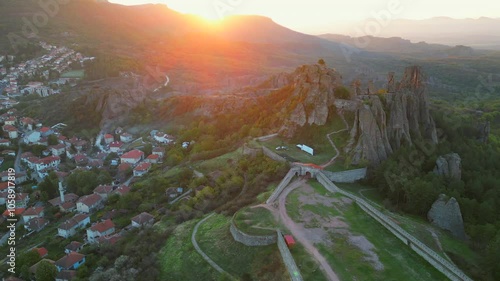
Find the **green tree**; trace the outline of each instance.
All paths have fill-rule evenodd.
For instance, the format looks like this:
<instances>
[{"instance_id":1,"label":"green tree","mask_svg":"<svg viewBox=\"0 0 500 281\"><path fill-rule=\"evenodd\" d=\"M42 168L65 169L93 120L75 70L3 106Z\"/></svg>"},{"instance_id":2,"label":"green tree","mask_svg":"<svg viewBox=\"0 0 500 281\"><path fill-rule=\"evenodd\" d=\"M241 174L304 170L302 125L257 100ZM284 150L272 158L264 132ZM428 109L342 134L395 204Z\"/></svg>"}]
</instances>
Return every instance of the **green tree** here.
<instances>
[{"instance_id":1,"label":"green tree","mask_svg":"<svg viewBox=\"0 0 500 281\"><path fill-rule=\"evenodd\" d=\"M37 268L35 273L35 277L37 281L54 281L57 274L57 270L56 266L46 261L41 261Z\"/></svg>"},{"instance_id":2,"label":"green tree","mask_svg":"<svg viewBox=\"0 0 500 281\"><path fill-rule=\"evenodd\" d=\"M52 134L53 135L49 135L48 138L48 145L57 145L58 143L58 139L56 135Z\"/></svg>"}]
</instances>

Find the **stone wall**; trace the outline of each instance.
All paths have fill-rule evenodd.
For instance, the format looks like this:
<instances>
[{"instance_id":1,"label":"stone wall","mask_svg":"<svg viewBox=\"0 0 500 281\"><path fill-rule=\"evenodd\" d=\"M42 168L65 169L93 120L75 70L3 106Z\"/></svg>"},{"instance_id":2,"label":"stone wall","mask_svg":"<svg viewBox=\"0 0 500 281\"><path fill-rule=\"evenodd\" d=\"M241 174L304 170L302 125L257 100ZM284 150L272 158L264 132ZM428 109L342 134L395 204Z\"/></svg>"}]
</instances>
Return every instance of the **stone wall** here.
<instances>
[{"instance_id":1,"label":"stone wall","mask_svg":"<svg viewBox=\"0 0 500 281\"><path fill-rule=\"evenodd\" d=\"M242 231L238 229L234 223L234 215L232 221L231 219L230 231L232 235L234 240L239 242L247 246L265 246L270 245L276 243L277 239L276 238L276 234L271 235L267 236L256 236L247 234Z\"/></svg>"},{"instance_id":2,"label":"stone wall","mask_svg":"<svg viewBox=\"0 0 500 281\"><path fill-rule=\"evenodd\" d=\"M277 244L282 257L284 263L290 275L291 280L294 281L302 281L303 279L299 270L293 258L293 257L288 248L282 234L278 229L277 232Z\"/></svg>"},{"instance_id":3,"label":"stone wall","mask_svg":"<svg viewBox=\"0 0 500 281\"><path fill-rule=\"evenodd\" d=\"M264 146L262 146L262 152L268 157L276 161L283 162L287 162L287 160L281 156L272 151L266 147Z\"/></svg>"},{"instance_id":4,"label":"stone wall","mask_svg":"<svg viewBox=\"0 0 500 281\"><path fill-rule=\"evenodd\" d=\"M284 189L289 184L291 180L295 175L295 174L300 172L300 168L291 168L287 174L285 176L278 186L267 200L265 204L272 204L279 196Z\"/></svg>"},{"instance_id":5,"label":"stone wall","mask_svg":"<svg viewBox=\"0 0 500 281\"><path fill-rule=\"evenodd\" d=\"M337 192L355 201L361 209L380 223L387 229L406 244L413 250L446 276L452 280L465 281L473 281L453 264L439 255L417 239L401 228L390 219L377 209L375 208L364 200L358 197L340 189L327 178L327 176L320 172L317 176L318 181L328 190L333 193Z\"/></svg>"},{"instance_id":6,"label":"stone wall","mask_svg":"<svg viewBox=\"0 0 500 281\"><path fill-rule=\"evenodd\" d=\"M272 134L264 136L262 136L254 139L257 141L267 141L274 138L278 136L278 133L274 133L276 134Z\"/></svg>"},{"instance_id":7,"label":"stone wall","mask_svg":"<svg viewBox=\"0 0 500 281\"><path fill-rule=\"evenodd\" d=\"M366 177L367 173L367 168L362 168L360 169L349 170L347 171L335 172L323 171L323 175L324 173L328 178L330 180L334 182L343 183L352 183L358 180L363 179Z\"/></svg>"}]
</instances>

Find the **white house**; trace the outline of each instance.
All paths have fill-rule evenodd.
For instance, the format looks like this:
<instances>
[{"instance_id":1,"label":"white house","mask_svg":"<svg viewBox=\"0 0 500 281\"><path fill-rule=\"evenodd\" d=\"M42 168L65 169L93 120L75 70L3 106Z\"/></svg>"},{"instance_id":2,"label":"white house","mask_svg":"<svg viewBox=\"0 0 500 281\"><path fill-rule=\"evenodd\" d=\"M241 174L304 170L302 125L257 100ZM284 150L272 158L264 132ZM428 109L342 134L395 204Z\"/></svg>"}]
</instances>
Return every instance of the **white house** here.
<instances>
[{"instance_id":1,"label":"white house","mask_svg":"<svg viewBox=\"0 0 500 281\"><path fill-rule=\"evenodd\" d=\"M59 156L47 156L49 157L41 158L36 165L36 170L39 171L44 170L48 168L57 168L59 165L61 161Z\"/></svg>"},{"instance_id":2,"label":"white house","mask_svg":"<svg viewBox=\"0 0 500 281\"><path fill-rule=\"evenodd\" d=\"M154 218L151 214L144 212L136 216L131 219L131 223L132 227L151 226L152 226L154 222Z\"/></svg>"},{"instance_id":3,"label":"white house","mask_svg":"<svg viewBox=\"0 0 500 281\"><path fill-rule=\"evenodd\" d=\"M113 190L113 186L109 185L99 185L93 190L94 194L100 195L102 199L107 199L110 194L111 194Z\"/></svg>"},{"instance_id":4,"label":"white house","mask_svg":"<svg viewBox=\"0 0 500 281\"><path fill-rule=\"evenodd\" d=\"M120 141L114 141L109 144L110 153L111 152L117 153L120 152L123 145L124 144Z\"/></svg>"},{"instance_id":5,"label":"white house","mask_svg":"<svg viewBox=\"0 0 500 281\"><path fill-rule=\"evenodd\" d=\"M77 229L83 227L88 224L90 223L90 217L86 214L78 214L61 224L58 228L58 235L62 237L67 238L74 235L76 233Z\"/></svg>"},{"instance_id":6,"label":"white house","mask_svg":"<svg viewBox=\"0 0 500 281\"><path fill-rule=\"evenodd\" d=\"M8 135L10 139L14 139L18 138L18 132L17 128L11 125L4 125L3 127L3 131L8 133Z\"/></svg>"},{"instance_id":7,"label":"white house","mask_svg":"<svg viewBox=\"0 0 500 281\"><path fill-rule=\"evenodd\" d=\"M90 194L92 195L87 195L82 197L78 200L76 204L77 208L77 211L81 213L89 213L102 207L102 197L96 194Z\"/></svg>"},{"instance_id":8,"label":"white house","mask_svg":"<svg viewBox=\"0 0 500 281\"><path fill-rule=\"evenodd\" d=\"M134 165L140 162L144 157L144 152L140 151L141 150L134 149L124 154L120 157L121 161L121 163L128 163Z\"/></svg>"},{"instance_id":9,"label":"white house","mask_svg":"<svg viewBox=\"0 0 500 281\"><path fill-rule=\"evenodd\" d=\"M131 134L125 132L120 135L120 141L124 142L125 143L131 142L133 137Z\"/></svg>"},{"instance_id":10,"label":"white house","mask_svg":"<svg viewBox=\"0 0 500 281\"><path fill-rule=\"evenodd\" d=\"M137 177L140 177L148 173L151 167L151 163L147 162L143 162L141 163L135 167L133 171L133 175Z\"/></svg>"},{"instance_id":11,"label":"white house","mask_svg":"<svg viewBox=\"0 0 500 281\"><path fill-rule=\"evenodd\" d=\"M59 156L65 154L66 148L67 147L63 144L56 144L58 145L50 146L49 149L51 151L52 155Z\"/></svg>"},{"instance_id":12,"label":"white house","mask_svg":"<svg viewBox=\"0 0 500 281\"><path fill-rule=\"evenodd\" d=\"M44 215L44 208L42 207L32 207L25 210L22 215L23 221L26 223L35 218L42 218Z\"/></svg>"},{"instance_id":13,"label":"white house","mask_svg":"<svg viewBox=\"0 0 500 281\"><path fill-rule=\"evenodd\" d=\"M102 222L97 223L93 225L89 228L87 230L87 240L91 243L92 243L96 242L97 238L109 235L115 232L115 226L113 222L109 219Z\"/></svg>"},{"instance_id":14,"label":"white house","mask_svg":"<svg viewBox=\"0 0 500 281\"><path fill-rule=\"evenodd\" d=\"M173 137L165 133L161 132L157 132L154 137L154 139L158 142L166 144L171 144L169 143L173 142Z\"/></svg>"}]
</instances>

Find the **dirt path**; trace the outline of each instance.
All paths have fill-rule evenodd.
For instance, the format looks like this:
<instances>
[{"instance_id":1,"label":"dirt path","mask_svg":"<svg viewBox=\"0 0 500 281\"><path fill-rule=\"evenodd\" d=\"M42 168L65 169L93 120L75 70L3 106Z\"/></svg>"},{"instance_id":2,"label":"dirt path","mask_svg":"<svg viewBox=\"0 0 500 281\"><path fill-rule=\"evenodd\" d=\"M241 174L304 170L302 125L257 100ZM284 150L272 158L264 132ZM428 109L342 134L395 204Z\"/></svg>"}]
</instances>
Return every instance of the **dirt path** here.
<instances>
[{"instance_id":1,"label":"dirt path","mask_svg":"<svg viewBox=\"0 0 500 281\"><path fill-rule=\"evenodd\" d=\"M321 268L328 280L334 281L338 281L339 279L325 258L318 250L309 240L303 228L298 225L288 216L286 208L286 199L289 194L294 190L305 184L306 180L305 179L301 179L293 182L284 190L278 199L278 211L282 222L289 230L297 240L299 242L303 245L307 252L309 252L318 262Z\"/></svg>"},{"instance_id":2,"label":"dirt path","mask_svg":"<svg viewBox=\"0 0 500 281\"><path fill-rule=\"evenodd\" d=\"M340 113L341 118L343 121L346 127L343 129L336 131L330 133L326 135L326 139L327 138L334 149L336 153L334 157L328 162L320 166L323 168L325 168L333 164L340 154L340 152L336 146L331 138L332 135L340 133L349 130L349 127L345 118L342 113L341 115Z\"/></svg>"}]
</instances>

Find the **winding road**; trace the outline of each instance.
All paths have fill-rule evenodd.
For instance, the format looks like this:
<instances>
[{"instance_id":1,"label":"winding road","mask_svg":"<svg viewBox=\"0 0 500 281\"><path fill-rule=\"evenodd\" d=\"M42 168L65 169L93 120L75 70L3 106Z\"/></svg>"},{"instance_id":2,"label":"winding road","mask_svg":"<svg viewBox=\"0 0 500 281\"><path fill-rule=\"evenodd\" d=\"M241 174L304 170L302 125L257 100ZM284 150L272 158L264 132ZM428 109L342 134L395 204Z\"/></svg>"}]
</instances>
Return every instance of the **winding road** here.
<instances>
[{"instance_id":1,"label":"winding road","mask_svg":"<svg viewBox=\"0 0 500 281\"><path fill-rule=\"evenodd\" d=\"M335 273L326 259L318 250L308 239L303 227L296 224L289 216L287 212L286 205L286 199L289 194L294 190L300 187L306 183L306 179L300 179L291 183L280 195L278 199L278 212L282 222L299 242L303 245L307 252L313 256L316 259L325 275L330 281L339 281L338 277Z\"/></svg>"}]
</instances>

